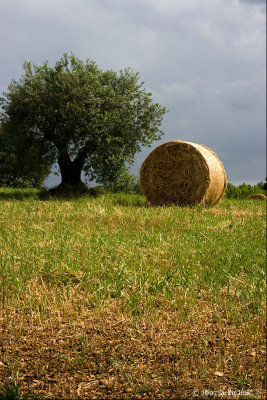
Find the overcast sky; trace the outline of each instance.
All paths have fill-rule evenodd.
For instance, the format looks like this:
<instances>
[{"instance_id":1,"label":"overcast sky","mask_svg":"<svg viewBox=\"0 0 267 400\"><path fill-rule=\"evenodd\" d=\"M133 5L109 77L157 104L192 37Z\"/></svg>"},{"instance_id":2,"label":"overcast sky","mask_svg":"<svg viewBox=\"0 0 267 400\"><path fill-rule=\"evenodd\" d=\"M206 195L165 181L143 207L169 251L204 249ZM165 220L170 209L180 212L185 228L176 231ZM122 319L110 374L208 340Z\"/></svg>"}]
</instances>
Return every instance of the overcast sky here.
<instances>
[{"instance_id":1,"label":"overcast sky","mask_svg":"<svg viewBox=\"0 0 267 400\"><path fill-rule=\"evenodd\" d=\"M254 184L264 179L266 174L266 60L265 45L266 23L266 0L0 0L0 50L1 54L0 91L5 90L13 78L18 79L23 73L23 63L28 60L41 65L47 59L52 66L66 52L73 52L78 58L94 60L101 68L119 70L129 66L139 72L147 90L153 92L153 99L169 109L169 113L165 115L162 127L165 133L161 141L153 143L152 148L163 142L176 139L190 141L206 145L214 150L224 164L229 181L235 184L245 182ZM134 167L131 171L137 175L143 159L152 150L148 148L136 155ZM49 185L57 182L50 178Z\"/></svg>"}]
</instances>

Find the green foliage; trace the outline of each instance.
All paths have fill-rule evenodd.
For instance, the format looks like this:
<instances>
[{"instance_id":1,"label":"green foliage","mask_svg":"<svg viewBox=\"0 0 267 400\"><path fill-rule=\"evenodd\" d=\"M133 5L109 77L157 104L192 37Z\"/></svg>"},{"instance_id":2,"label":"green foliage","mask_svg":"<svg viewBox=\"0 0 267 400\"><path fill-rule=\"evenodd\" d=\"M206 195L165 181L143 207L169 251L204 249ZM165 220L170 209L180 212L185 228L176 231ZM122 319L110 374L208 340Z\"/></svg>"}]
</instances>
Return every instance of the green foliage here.
<instances>
[{"instance_id":1,"label":"green foliage","mask_svg":"<svg viewBox=\"0 0 267 400\"><path fill-rule=\"evenodd\" d=\"M21 137L14 132L9 132L3 124L0 128L0 186L5 187L21 188L32 187L40 187L43 181L48 174L50 170L51 165L45 155L42 155L41 143L25 135L26 136Z\"/></svg>"},{"instance_id":2,"label":"green foliage","mask_svg":"<svg viewBox=\"0 0 267 400\"><path fill-rule=\"evenodd\" d=\"M105 185L106 190L115 193L121 192L124 193L141 194L141 191L139 182L137 177L129 173L127 169L123 168L121 171L120 175L116 177L113 181Z\"/></svg>"},{"instance_id":3,"label":"green foliage","mask_svg":"<svg viewBox=\"0 0 267 400\"><path fill-rule=\"evenodd\" d=\"M266 194L266 192L264 189L263 185L260 183L254 186L244 183L238 186L236 186L230 183L228 183L226 194L226 197L234 199L245 199L252 194Z\"/></svg>"},{"instance_id":4,"label":"green foliage","mask_svg":"<svg viewBox=\"0 0 267 400\"><path fill-rule=\"evenodd\" d=\"M103 71L93 62L89 60L83 62L73 55L64 54L62 58L55 64L54 68L49 67L47 62L40 66L28 62L24 64L25 73L19 81L13 81L1 100L3 112L2 121L5 127L5 131L16 135L16 145L19 146L27 140L34 144L34 148L38 147L38 158L47 160L47 164L52 165L57 159L62 177L62 181L74 184L80 179L81 169L85 172L87 178L105 184L110 182L118 177L126 162L131 163L136 153L141 150L142 146L149 146L155 140L160 139L163 132L158 129L166 109L158 104L152 102L151 93L147 93L143 86L143 82L139 82L139 75L130 69L126 69L117 73L111 70Z\"/></svg>"},{"instance_id":5,"label":"green foliage","mask_svg":"<svg viewBox=\"0 0 267 400\"><path fill-rule=\"evenodd\" d=\"M262 182L262 181L257 184L259 187L265 191L267 191L267 177L266 177L264 182Z\"/></svg>"},{"instance_id":6,"label":"green foliage","mask_svg":"<svg viewBox=\"0 0 267 400\"><path fill-rule=\"evenodd\" d=\"M34 187L34 186L33 182L27 179L26 179L15 177L14 179L6 181L2 186L4 187L21 188L30 188Z\"/></svg>"},{"instance_id":7,"label":"green foliage","mask_svg":"<svg viewBox=\"0 0 267 400\"><path fill-rule=\"evenodd\" d=\"M106 193L106 190L104 186L99 185L97 186L88 188L88 191L91 196L95 197L100 196Z\"/></svg>"}]
</instances>

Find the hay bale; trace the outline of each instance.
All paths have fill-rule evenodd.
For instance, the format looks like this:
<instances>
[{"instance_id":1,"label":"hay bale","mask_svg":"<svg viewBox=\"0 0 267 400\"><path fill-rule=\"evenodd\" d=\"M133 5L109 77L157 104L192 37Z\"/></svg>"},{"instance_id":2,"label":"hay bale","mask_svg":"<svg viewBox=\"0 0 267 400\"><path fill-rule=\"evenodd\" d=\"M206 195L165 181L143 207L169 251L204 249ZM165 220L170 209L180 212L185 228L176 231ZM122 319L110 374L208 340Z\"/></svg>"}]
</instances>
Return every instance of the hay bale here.
<instances>
[{"instance_id":1,"label":"hay bale","mask_svg":"<svg viewBox=\"0 0 267 400\"><path fill-rule=\"evenodd\" d=\"M253 194L249 196L248 195L247 199L258 200L266 200L266 196L263 194Z\"/></svg>"},{"instance_id":2,"label":"hay bale","mask_svg":"<svg viewBox=\"0 0 267 400\"><path fill-rule=\"evenodd\" d=\"M227 183L224 167L215 153L207 147L193 143L181 141L170 141L156 147L147 157L141 165L140 174L140 182L142 191L152 205L163 205L173 203L182 206L192 206L197 204L212 205L216 204L224 194L226 189Z\"/></svg>"}]
</instances>

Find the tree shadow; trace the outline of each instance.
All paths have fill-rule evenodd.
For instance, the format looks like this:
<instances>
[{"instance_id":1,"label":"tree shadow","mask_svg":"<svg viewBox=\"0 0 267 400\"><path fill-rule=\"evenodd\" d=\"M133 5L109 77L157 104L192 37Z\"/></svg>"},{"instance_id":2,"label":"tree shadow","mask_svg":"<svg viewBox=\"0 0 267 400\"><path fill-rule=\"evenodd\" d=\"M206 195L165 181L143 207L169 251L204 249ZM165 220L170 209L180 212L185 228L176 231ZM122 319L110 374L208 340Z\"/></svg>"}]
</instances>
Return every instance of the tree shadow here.
<instances>
[{"instance_id":1,"label":"tree shadow","mask_svg":"<svg viewBox=\"0 0 267 400\"><path fill-rule=\"evenodd\" d=\"M82 198L88 198L88 200L95 198L99 198L103 196L108 195L108 192L104 192L102 188L94 187L96 188L89 188L82 193L69 192L71 191L60 192L42 189L41 190L31 189L12 189L0 188L0 202L7 201L23 201L33 199L31 200L48 201L56 201L60 200L64 201ZM123 193L118 193L113 195L111 201L113 205L117 205L123 207L147 208L151 208L151 206L146 200L143 196L138 195L134 195L134 194L130 196Z\"/></svg>"},{"instance_id":2,"label":"tree shadow","mask_svg":"<svg viewBox=\"0 0 267 400\"><path fill-rule=\"evenodd\" d=\"M39 192L33 192L31 189L27 190L22 190L24 191L14 189L11 191L1 191L0 189L0 201L12 201L16 200L17 201L23 201L26 199L31 199L29 198L38 199Z\"/></svg>"},{"instance_id":3,"label":"tree shadow","mask_svg":"<svg viewBox=\"0 0 267 400\"><path fill-rule=\"evenodd\" d=\"M39 200L47 201L52 200L69 200L83 198L85 197L90 198L95 198L105 194L100 191L96 190L92 188L83 187L82 190L73 190L70 188L63 187L58 186L58 187L47 190L42 190L39 194Z\"/></svg>"}]
</instances>

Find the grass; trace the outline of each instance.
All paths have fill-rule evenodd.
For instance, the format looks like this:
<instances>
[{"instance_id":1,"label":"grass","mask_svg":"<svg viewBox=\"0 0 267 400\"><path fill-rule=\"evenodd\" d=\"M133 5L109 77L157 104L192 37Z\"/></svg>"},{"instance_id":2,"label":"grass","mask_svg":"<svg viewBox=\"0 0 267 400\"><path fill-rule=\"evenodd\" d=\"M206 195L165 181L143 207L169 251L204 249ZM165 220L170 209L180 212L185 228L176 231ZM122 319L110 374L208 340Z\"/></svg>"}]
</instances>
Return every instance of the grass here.
<instances>
[{"instance_id":1,"label":"grass","mask_svg":"<svg viewBox=\"0 0 267 400\"><path fill-rule=\"evenodd\" d=\"M179 208L175 207L149 207L142 196L118 194L108 194L94 198L88 196L66 200L39 200L38 191L0 189L0 284L2 308L0 314L2 329L0 376L3 382L12 373L20 371L22 381L30 382L33 389L44 395L71 398L165 398L190 397L195 389L200 392L222 390L245 391L253 398L264 396L264 383L265 265L265 202L223 199L216 207Z\"/></svg>"},{"instance_id":2,"label":"grass","mask_svg":"<svg viewBox=\"0 0 267 400\"><path fill-rule=\"evenodd\" d=\"M0 385L0 396L1 400L49 400L49 398L35 393L32 393L29 389L29 384L26 389L25 386L19 379L18 376L14 376L12 375L9 380L5 381L5 383Z\"/></svg>"}]
</instances>

